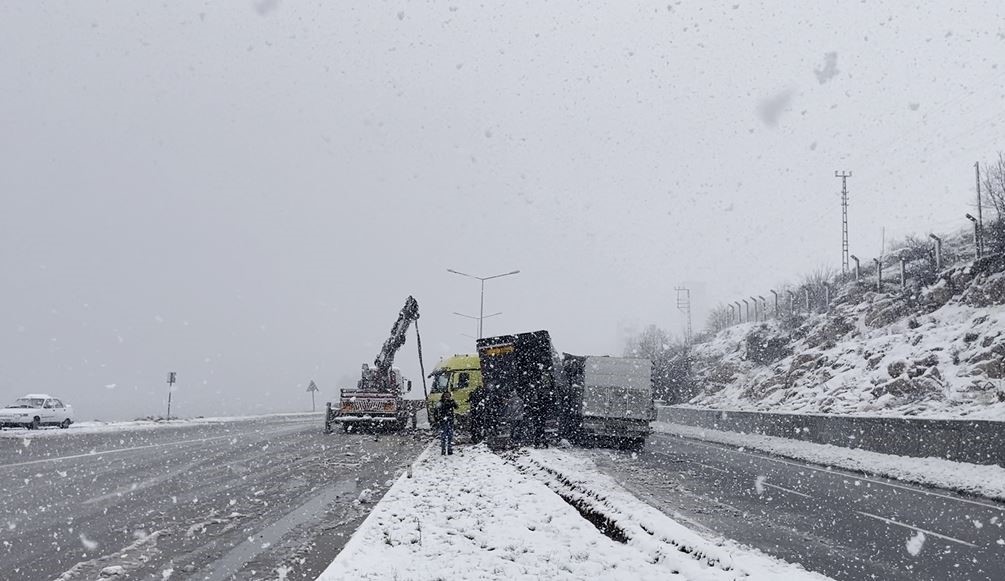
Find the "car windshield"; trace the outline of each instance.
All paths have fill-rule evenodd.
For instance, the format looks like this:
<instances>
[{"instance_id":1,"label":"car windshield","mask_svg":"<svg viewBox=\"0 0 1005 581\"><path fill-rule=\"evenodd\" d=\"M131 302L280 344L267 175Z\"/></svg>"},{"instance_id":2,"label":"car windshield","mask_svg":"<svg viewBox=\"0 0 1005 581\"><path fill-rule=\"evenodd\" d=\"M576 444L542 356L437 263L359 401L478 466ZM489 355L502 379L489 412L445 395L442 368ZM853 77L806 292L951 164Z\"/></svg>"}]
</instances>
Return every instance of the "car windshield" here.
<instances>
[{"instance_id":1,"label":"car windshield","mask_svg":"<svg viewBox=\"0 0 1005 581\"><path fill-rule=\"evenodd\" d=\"M19 398L9 407L16 408L39 408L43 406L44 400L40 398Z\"/></svg>"}]
</instances>

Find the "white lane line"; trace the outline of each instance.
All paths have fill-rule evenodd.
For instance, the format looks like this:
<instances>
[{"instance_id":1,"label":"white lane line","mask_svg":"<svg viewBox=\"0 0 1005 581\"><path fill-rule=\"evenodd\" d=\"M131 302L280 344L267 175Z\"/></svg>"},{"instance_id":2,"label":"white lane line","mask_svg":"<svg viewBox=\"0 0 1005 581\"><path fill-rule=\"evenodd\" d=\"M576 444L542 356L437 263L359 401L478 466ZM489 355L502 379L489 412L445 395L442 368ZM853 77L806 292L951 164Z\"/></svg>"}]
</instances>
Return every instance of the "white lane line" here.
<instances>
[{"instance_id":1,"label":"white lane line","mask_svg":"<svg viewBox=\"0 0 1005 581\"><path fill-rule=\"evenodd\" d=\"M855 511L855 512L864 516L879 520L889 524L900 526L911 530L918 531L940 538L972 548L977 548L977 545L952 537L938 533L929 530L899 522L891 519L860 511Z\"/></svg>"},{"instance_id":2,"label":"white lane line","mask_svg":"<svg viewBox=\"0 0 1005 581\"><path fill-rule=\"evenodd\" d=\"M813 497L807 494L790 489L780 486L772 484L766 482L762 482L762 485L768 487L780 490L788 493L797 495L806 498L812 499Z\"/></svg>"},{"instance_id":3,"label":"white lane line","mask_svg":"<svg viewBox=\"0 0 1005 581\"><path fill-rule=\"evenodd\" d=\"M198 443L221 439L239 437L233 434L231 435L221 436L199 439L178 441L125 448L89 452L84 454L78 454L74 455L43 459L4 465L0 468L11 468L45 463L106 455L154 448L166 446L193 443Z\"/></svg>"},{"instance_id":4,"label":"white lane line","mask_svg":"<svg viewBox=\"0 0 1005 581\"><path fill-rule=\"evenodd\" d=\"M908 491L937 497L953 501L971 504L1001 511L1005 511L1004 507L964 498L956 497L889 482L874 479L859 473L852 472L841 468L819 468L807 463L792 462L773 457L740 450L730 444L710 443L681 435L669 433L667 434L686 440L692 444L718 450L727 450L778 463L833 475L842 475L847 476L881 485L892 487Z\"/></svg>"},{"instance_id":5,"label":"white lane line","mask_svg":"<svg viewBox=\"0 0 1005 581\"><path fill-rule=\"evenodd\" d=\"M716 467L702 463L698 462L696 462L697 465L713 470L729 474L729 471Z\"/></svg>"}]
</instances>

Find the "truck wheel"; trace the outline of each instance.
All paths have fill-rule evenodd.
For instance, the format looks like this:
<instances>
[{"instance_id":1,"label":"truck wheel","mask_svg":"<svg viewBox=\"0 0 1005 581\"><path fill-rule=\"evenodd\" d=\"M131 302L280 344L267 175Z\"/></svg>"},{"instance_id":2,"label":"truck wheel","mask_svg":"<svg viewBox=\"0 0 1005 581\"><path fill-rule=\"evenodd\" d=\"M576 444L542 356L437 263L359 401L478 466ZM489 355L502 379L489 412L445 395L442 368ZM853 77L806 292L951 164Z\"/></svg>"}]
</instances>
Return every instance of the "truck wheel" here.
<instances>
[{"instance_id":1,"label":"truck wheel","mask_svg":"<svg viewBox=\"0 0 1005 581\"><path fill-rule=\"evenodd\" d=\"M40 418L36 416L29 425L28 428L30 430L38 430L40 427Z\"/></svg>"},{"instance_id":2,"label":"truck wheel","mask_svg":"<svg viewBox=\"0 0 1005 581\"><path fill-rule=\"evenodd\" d=\"M71 421L68 419L64 419L64 421L58 426L62 429L66 429L70 427Z\"/></svg>"}]
</instances>

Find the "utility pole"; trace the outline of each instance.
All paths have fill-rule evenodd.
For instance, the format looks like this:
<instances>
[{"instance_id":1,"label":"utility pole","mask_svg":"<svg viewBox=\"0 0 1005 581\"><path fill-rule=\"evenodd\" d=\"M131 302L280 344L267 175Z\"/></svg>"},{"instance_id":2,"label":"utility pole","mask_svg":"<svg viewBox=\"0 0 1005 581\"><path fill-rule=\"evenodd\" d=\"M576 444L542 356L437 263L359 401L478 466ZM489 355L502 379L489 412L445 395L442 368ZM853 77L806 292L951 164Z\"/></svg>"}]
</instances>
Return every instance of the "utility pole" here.
<instances>
[{"instance_id":1,"label":"utility pole","mask_svg":"<svg viewBox=\"0 0 1005 581\"><path fill-rule=\"evenodd\" d=\"M849 273L849 246L848 223L848 201L847 178L852 176L851 171L843 171L841 172L835 171L835 177L842 178L842 196L841 200L842 208L842 276L845 280Z\"/></svg>"},{"instance_id":2,"label":"utility pole","mask_svg":"<svg viewBox=\"0 0 1005 581\"><path fill-rule=\"evenodd\" d=\"M976 183L978 224L979 233L978 248L978 252L979 256L983 256L985 251L983 233L982 206L980 176L979 162L975 162Z\"/></svg>"},{"instance_id":3,"label":"utility pole","mask_svg":"<svg viewBox=\"0 0 1005 581\"><path fill-rule=\"evenodd\" d=\"M685 337L685 344L690 345L692 337L692 315L690 289L685 286L675 287L677 302L677 309L681 311L686 318Z\"/></svg>"},{"instance_id":4,"label":"utility pole","mask_svg":"<svg viewBox=\"0 0 1005 581\"><path fill-rule=\"evenodd\" d=\"M167 384L168 382L169 388L168 400L167 409L167 420L170 420L171 404L173 386L176 382L176 372L168 372Z\"/></svg>"},{"instance_id":5,"label":"utility pole","mask_svg":"<svg viewBox=\"0 0 1005 581\"><path fill-rule=\"evenodd\" d=\"M858 282L860 281L860 262L859 258L854 255L850 255L850 257L855 263L855 281Z\"/></svg>"}]
</instances>

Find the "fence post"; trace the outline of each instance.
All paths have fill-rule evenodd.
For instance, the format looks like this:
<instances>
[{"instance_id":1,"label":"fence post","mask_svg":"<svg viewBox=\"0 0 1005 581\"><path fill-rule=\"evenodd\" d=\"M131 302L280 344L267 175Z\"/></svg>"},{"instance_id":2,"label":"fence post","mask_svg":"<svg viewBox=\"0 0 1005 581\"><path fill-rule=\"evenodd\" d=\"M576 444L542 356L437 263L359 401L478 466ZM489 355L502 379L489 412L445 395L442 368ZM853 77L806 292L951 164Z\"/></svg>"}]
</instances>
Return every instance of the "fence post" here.
<instances>
[{"instance_id":1,"label":"fence post","mask_svg":"<svg viewBox=\"0 0 1005 581\"><path fill-rule=\"evenodd\" d=\"M935 253L936 271L941 273L942 267L942 239L934 234L930 234L930 238L932 238L935 242Z\"/></svg>"}]
</instances>

